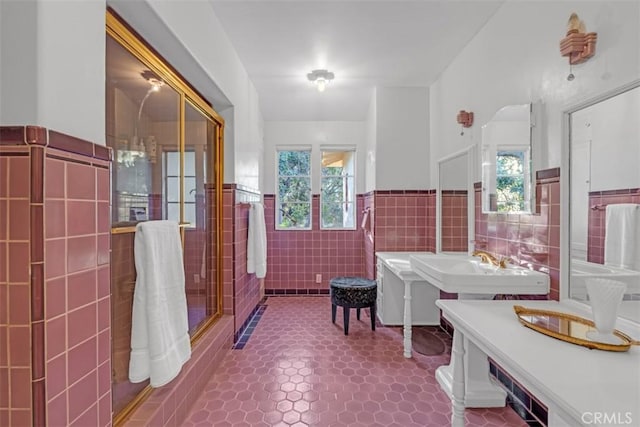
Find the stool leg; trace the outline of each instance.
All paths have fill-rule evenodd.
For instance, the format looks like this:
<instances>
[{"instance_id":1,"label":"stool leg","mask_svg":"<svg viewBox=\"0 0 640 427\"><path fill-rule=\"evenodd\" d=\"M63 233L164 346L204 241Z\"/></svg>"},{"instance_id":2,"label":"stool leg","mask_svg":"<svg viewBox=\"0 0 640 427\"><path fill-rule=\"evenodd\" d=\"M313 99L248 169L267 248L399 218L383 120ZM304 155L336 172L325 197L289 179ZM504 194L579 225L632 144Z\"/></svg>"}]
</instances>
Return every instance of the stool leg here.
<instances>
[{"instance_id":1,"label":"stool leg","mask_svg":"<svg viewBox=\"0 0 640 427\"><path fill-rule=\"evenodd\" d=\"M360 318L361 310L360 308L357 308L357 319L359 322Z\"/></svg>"},{"instance_id":2,"label":"stool leg","mask_svg":"<svg viewBox=\"0 0 640 427\"><path fill-rule=\"evenodd\" d=\"M346 307L343 307L344 325L344 334L347 335L348 335L349 323L350 312L350 308Z\"/></svg>"},{"instance_id":3,"label":"stool leg","mask_svg":"<svg viewBox=\"0 0 640 427\"><path fill-rule=\"evenodd\" d=\"M332 304L332 323L335 324L336 316L337 306L334 304Z\"/></svg>"},{"instance_id":4,"label":"stool leg","mask_svg":"<svg viewBox=\"0 0 640 427\"><path fill-rule=\"evenodd\" d=\"M375 316L376 318L376 304L374 303L370 308L371 323L371 327L372 331L375 331L375 325L376 321Z\"/></svg>"}]
</instances>

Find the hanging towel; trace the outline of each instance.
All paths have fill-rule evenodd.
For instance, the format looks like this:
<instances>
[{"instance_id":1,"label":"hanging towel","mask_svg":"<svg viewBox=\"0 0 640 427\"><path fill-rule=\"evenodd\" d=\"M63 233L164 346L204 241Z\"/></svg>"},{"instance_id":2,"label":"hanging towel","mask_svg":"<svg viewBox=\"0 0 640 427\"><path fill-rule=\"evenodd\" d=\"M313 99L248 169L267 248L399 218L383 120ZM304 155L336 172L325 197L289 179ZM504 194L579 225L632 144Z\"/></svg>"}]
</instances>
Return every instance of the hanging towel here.
<instances>
[{"instance_id":1,"label":"hanging towel","mask_svg":"<svg viewBox=\"0 0 640 427\"><path fill-rule=\"evenodd\" d=\"M247 273L255 273L257 278L263 278L266 276L267 262L267 246L266 229L264 215L264 206L260 203L251 203L250 209L247 248Z\"/></svg>"},{"instance_id":2,"label":"hanging towel","mask_svg":"<svg viewBox=\"0 0 640 427\"><path fill-rule=\"evenodd\" d=\"M134 295L132 319L131 350L129 370L129 380L134 383L141 382L149 378L152 387L159 387L168 383L178 375L182 366L191 357L191 347L188 332L188 323L182 248L178 223L173 221L149 221L137 224L134 245L134 253L137 276Z\"/></svg>"},{"instance_id":3,"label":"hanging towel","mask_svg":"<svg viewBox=\"0 0 640 427\"><path fill-rule=\"evenodd\" d=\"M640 271L640 205L636 204L608 204L606 209L605 248L604 254L605 260L605 265L613 266Z\"/></svg>"}]
</instances>

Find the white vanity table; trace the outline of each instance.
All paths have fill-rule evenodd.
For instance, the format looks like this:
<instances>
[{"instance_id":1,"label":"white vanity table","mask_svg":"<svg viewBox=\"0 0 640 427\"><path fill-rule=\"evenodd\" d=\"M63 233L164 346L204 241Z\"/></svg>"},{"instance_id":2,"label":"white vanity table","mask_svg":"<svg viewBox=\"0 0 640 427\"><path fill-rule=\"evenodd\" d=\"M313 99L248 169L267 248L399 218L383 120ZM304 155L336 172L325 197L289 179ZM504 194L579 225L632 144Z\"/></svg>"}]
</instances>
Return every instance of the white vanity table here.
<instances>
[{"instance_id":1,"label":"white vanity table","mask_svg":"<svg viewBox=\"0 0 640 427\"><path fill-rule=\"evenodd\" d=\"M628 351L622 353L592 350L548 337L523 326L519 323L513 310L513 305L564 312L590 318L590 313L582 306L568 302L544 301L485 301L439 300L436 305L441 308L444 316L455 328L452 353L452 365L441 367L438 371L452 367L452 426L463 426L466 395L474 392L472 384L465 384L465 377L488 376L488 372L463 372L474 367L464 363L465 350L463 342L468 341L490 357L549 408L549 427L589 425L640 425L640 347L634 346ZM619 319L616 327L636 340L640 338L640 324ZM595 416L610 422L593 423Z\"/></svg>"},{"instance_id":2,"label":"white vanity table","mask_svg":"<svg viewBox=\"0 0 640 427\"><path fill-rule=\"evenodd\" d=\"M376 312L381 323L385 325L403 325L404 357L411 358L412 344L412 325L440 325L440 312L434 303L440 296L439 289L431 285L413 271L410 266L409 257L416 252L377 252L377 305Z\"/></svg>"}]
</instances>

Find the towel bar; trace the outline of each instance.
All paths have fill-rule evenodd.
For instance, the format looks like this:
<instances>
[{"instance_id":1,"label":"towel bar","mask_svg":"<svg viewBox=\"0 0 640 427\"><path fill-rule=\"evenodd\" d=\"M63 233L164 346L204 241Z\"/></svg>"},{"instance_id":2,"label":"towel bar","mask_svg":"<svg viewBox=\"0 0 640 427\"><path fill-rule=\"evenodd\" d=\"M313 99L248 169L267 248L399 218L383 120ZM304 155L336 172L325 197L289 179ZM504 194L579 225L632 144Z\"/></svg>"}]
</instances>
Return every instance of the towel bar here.
<instances>
[{"instance_id":1,"label":"towel bar","mask_svg":"<svg viewBox=\"0 0 640 427\"><path fill-rule=\"evenodd\" d=\"M136 229L136 228L135 224L131 226L117 227L113 227L111 230L111 234L118 234L135 233ZM192 223L188 222L183 222L179 224L179 227L182 228L188 227Z\"/></svg>"}]
</instances>

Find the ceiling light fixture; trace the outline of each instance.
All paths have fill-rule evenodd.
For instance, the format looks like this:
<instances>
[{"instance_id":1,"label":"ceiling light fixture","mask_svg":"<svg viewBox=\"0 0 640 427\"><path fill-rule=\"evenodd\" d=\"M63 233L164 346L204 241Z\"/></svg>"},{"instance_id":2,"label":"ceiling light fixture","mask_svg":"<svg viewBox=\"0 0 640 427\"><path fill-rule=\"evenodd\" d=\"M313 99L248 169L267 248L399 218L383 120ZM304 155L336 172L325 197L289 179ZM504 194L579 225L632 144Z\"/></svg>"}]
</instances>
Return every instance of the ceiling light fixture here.
<instances>
[{"instance_id":1,"label":"ceiling light fixture","mask_svg":"<svg viewBox=\"0 0 640 427\"><path fill-rule=\"evenodd\" d=\"M317 88L319 92L323 92L330 81L334 79L334 73L330 72L325 69L317 69L307 74L308 80L316 84Z\"/></svg>"}]
</instances>

